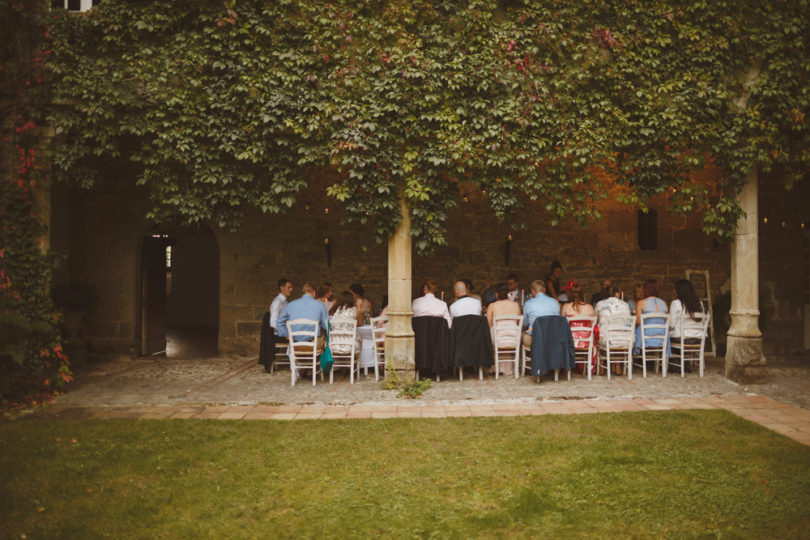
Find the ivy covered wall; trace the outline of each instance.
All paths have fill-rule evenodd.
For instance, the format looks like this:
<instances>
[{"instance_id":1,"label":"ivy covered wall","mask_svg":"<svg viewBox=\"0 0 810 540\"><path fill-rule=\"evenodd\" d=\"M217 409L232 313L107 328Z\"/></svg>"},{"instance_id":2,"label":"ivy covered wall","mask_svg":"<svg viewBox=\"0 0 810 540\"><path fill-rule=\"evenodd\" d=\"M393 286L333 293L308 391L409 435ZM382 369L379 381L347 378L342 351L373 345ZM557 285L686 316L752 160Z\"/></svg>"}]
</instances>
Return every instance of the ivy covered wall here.
<instances>
[{"instance_id":1,"label":"ivy covered wall","mask_svg":"<svg viewBox=\"0 0 810 540\"><path fill-rule=\"evenodd\" d=\"M734 197L750 168L778 169L786 187L807 179L809 145L810 7L807 0L682 2L614 1L336 1L216 2L107 0L85 15L59 14L54 17L55 55L50 65L55 86L49 121L64 141L53 147L58 177L88 186L100 181L99 158L120 158L128 162L151 196L151 217L235 228L250 207L271 214L291 209L307 184L307 170L332 167L338 176L323 192L341 204L345 219L370 223L382 241L399 222L398 196L407 199L416 249L423 252L445 243L447 212L460 202L460 186L468 182L485 191L496 217L522 223L529 214L543 213L549 225L601 217L598 202L607 195L632 206L644 206L650 197L668 192L671 212L699 216L703 230L722 239L730 237L740 212ZM722 167L723 175L710 185L692 182L690 173L709 163Z\"/></svg>"}]
</instances>

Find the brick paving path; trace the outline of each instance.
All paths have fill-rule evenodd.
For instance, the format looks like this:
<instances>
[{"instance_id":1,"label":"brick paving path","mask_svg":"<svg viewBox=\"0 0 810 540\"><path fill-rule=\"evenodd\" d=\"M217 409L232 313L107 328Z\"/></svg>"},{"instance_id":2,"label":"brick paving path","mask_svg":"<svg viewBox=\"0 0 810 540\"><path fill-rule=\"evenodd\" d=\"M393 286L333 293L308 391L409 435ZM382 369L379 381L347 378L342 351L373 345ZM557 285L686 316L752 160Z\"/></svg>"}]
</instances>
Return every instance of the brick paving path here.
<instances>
[{"instance_id":1,"label":"brick paving path","mask_svg":"<svg viewBox=\"0 0 810 540\"><path fill-rule=\"evenodd\" d=\"M356 405L195 405L186 404L147 406L80 407L56 404L37 411L32 416L38 418L73 418L183 419L262 420L360 419L404 418L434 418L560 414L585 414L589 413L692 409L723 409L810 446L810 411L760 395L734 397L675 398L547 401L481 404L475 403L468 404Z\"/></svg>"}]
</instances>

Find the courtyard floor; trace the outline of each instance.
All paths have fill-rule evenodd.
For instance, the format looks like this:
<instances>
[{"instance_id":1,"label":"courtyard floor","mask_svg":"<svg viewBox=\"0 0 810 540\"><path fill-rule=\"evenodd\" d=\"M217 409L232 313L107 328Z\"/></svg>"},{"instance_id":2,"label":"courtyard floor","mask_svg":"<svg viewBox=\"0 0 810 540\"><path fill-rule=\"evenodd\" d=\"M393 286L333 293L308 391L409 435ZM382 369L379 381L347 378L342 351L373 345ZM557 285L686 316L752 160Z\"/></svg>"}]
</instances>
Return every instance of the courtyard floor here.
<instances>
[{"instance_id":1,"label":"courtyard floor","mask_svg":"<svg viewBox=\"0 0 810 540\"><path fill-rule=\"evenodd\" d=\"M468 372L462 382L456 377L435 382L420 400L398 398L396 390L383 390L371 373L350 384L345 372L336 373L334 385L327 378L313 387L311 380L301 380L291 388L289 371L283 368L272 374L266 373L255 357L228 356L209 358L122 357L99 360L75 368L76 383L49 406L33 412L33 416L68 418L188 418L231 419L310 419L537 415L705 408L723 408L810 446L810 358L796 358L786 361L770 361L767 384L743 386L724 378L722 360L709 358L703 379L696 374L662 376L649 373L646 379L636 370L633 378L596 376L591 381L574 374L569 382L562 373L558 382L546 376L538 383L534 377L486 377L482 380Z\"/></svg>"}]
</instances>

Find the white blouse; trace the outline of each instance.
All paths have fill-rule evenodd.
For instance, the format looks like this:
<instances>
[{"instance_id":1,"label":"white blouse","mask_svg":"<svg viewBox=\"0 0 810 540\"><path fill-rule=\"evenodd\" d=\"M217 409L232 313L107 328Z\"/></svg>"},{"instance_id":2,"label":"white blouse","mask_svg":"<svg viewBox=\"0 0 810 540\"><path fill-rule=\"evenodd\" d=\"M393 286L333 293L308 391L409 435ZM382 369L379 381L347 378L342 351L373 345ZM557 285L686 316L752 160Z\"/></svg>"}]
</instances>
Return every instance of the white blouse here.
<instances>
[{"instance_id":1,"label":"white blouse","mask_svg":"<svg viewBox=\"0 0 810 540\"><path fill-rule=\"evenodd\" d=\"M670 306L670 317L669 321L670 331L670 335L673 339L676 338L680 339L682 331L681 326L681 318L685 311L680 299L674 299ZM700 330L691 328L687 328L683 336L685 338L702 338L703 336ZM701 301L701 311L704 311L703 303Z\"/></svg>"}]
</instances>

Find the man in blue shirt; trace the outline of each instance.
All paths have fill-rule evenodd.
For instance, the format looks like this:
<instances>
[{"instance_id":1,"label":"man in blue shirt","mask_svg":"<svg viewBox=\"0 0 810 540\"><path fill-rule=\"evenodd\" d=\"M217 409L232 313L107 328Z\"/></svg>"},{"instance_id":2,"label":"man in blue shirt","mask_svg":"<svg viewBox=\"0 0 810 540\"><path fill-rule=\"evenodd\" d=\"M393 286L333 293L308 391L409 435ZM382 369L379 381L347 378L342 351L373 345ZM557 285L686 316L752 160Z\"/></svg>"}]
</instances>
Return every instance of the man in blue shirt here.
<instances>
[{"instance_id":1,"label":"man in blue shirt","mask_svg":"<svg viewBox=\"0 0 810 540\"><path fill-rule=\"evenodd\" d=\"M328 325L329 316L324 303L315 299L316 290L312 284L306 283L303 287L303 295L298 299L288 303L279 316L277 322L278 331L280 336L288 337L289 335L286 323L293 320L303 318L318 321L318 351L322 351L325 346L325 336ZM293 325L293 331L306 329L300 325ZM296 337L296 341L301 341L306 339L304 336Z\"/></svg>"},{"instance_id":2,"label":"man in blue shirt","mask_svg":"<svg viewBox=\"0 0 810 540\"><path fill-rule=\"evenodd\" d=\"M526 302L523 307L524 311L523 327L527 329L522 338L524 345L531 346L531 334L532 326L536 318L551 315L560 315L560 305L558 301L545 294L546 286L542 280L536 280L532 282L531 287L534 297Z\"/></svg>"}]
</instances>

